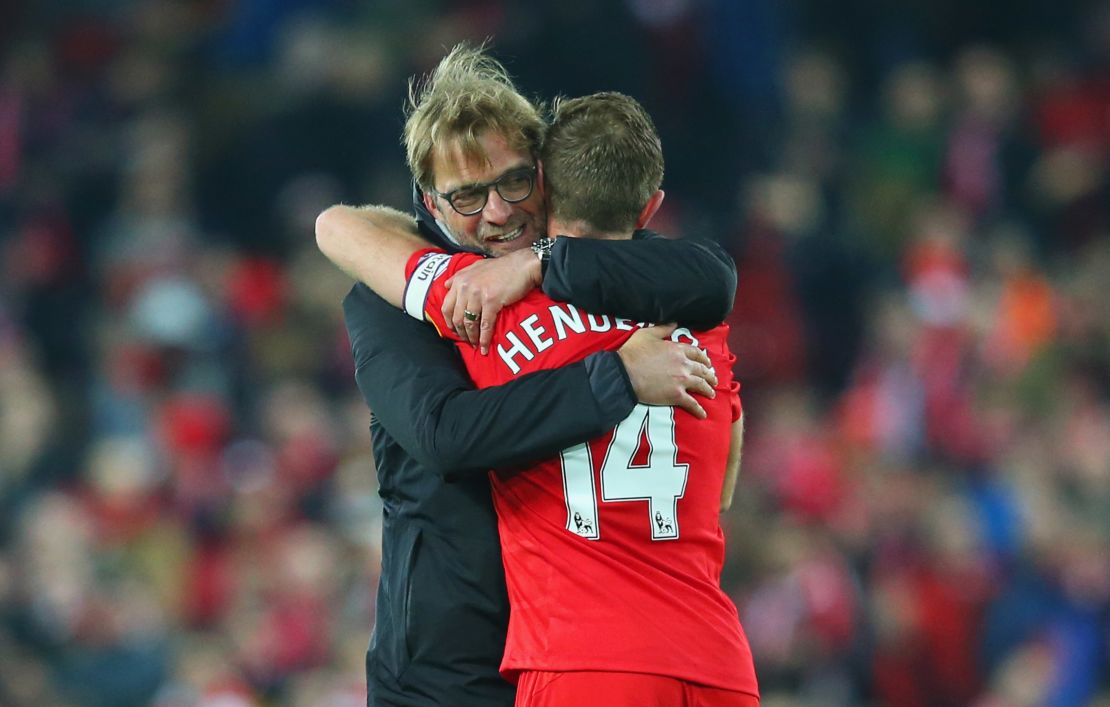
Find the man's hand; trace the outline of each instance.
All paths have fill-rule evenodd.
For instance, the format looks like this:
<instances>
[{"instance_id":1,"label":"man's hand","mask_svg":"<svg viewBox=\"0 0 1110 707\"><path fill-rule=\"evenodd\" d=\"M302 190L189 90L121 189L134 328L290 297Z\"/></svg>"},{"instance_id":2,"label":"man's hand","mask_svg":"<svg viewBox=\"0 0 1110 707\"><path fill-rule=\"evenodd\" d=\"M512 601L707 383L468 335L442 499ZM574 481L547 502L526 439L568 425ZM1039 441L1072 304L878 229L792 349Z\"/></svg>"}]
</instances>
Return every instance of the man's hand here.
<instances>
[{"instance_id":1,"label":"man's hand","mask_svg":"<svg viewBox=\"0 0 1110 707\"><path fill-rule=\"evenodd\" d=\"M482 354L487 355L492 338L497 315L502 308L520 300L531 290L542 285L542 273L539 261L531 249L526 248L500 257L477 262L457 272L445 284L448 291L441 309L447 323L464 342L479 346Z\"/></svg>"},{"instance_id":2,"label":"man's hand","mask_svg":"<svg viewBox=\"0 0 1110 707\"><path fill-rule=\"evenodd\" d=\"M675 329L675 324L640 329L617 351L627 370L639 402L655 405L675 405L689 412L699 419L705 419L707 414L702 406L696 401L690 392L713 398L718 380L707 355L695 346L670 341L670 336Z\"/></svg>"}]
</instances>

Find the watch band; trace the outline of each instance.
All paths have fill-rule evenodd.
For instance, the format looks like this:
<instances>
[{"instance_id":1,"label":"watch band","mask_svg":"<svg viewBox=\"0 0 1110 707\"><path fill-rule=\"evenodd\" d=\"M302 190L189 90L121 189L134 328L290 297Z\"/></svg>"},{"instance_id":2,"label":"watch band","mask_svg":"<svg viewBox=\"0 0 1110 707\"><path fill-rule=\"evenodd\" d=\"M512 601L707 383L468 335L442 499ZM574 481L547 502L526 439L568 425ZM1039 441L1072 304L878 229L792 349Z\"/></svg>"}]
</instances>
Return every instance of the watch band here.
<instances>
[{"instance_id":1,"label":"watch band","mask_svg":"<svg viewBox=\"0 0 1110 707\"><path fill-rule=\"evenodd\" d=\"M531 248L538 258L541 264L541 271L545 273L551 258L553 249L556 239L544 236L533 242Z\"/></svg>"},{"instance_id":2,"label":"watch band","mask_svg":"<svg viewBox=\"0 0 1110 707\"><path fill-rule=\"evenodd\" d=\"M550 261L552 249L556 239L544 236L535 240L531 246L533 251L542 262Z\"/></svg>"}]
</instances>

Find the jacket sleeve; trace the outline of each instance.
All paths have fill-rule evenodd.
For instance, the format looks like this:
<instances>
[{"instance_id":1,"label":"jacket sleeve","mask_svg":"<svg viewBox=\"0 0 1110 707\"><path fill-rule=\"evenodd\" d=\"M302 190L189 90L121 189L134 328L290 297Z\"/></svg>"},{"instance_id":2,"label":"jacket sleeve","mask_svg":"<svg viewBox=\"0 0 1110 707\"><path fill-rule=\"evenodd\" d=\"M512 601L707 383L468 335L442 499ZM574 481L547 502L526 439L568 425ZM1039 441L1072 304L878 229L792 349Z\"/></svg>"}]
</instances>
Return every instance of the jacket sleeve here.
<instances>
[{"instance_id":1,"label":"jacket sleeve","mask_svg":"<svg viewBox=\"0 0 1110 707\"><path fill-rule=\"evenodd\" d=\"M677 322L695 329L708 329L721 323L732 309L737 285L736 266L730 255L714 240L693 238L669 239L647 231L637 231L634 240L598 240L582 238L557 237L543 282L543 291L553 299L569 302L588 311L611 314L647 322Z\"/></svg>"},{"instance_id":2,"label":"jacket sleeve","mask_svg":"<svg viewBox=\"0 0 1110 707\"><path fill-rule=\"evenodd\" d=\"M534 373L500 386L476 390L452 344L439 338L432 329L386 303L363 284L356 284L344 301L344 312L356 368L356 381L364 399L385 430L421 464L449 478L523 465L553 455L565 448L604 433L629 414L636 402L626 371L615 352L596 353L580 363Z\"/></svg>"}]
</instances>

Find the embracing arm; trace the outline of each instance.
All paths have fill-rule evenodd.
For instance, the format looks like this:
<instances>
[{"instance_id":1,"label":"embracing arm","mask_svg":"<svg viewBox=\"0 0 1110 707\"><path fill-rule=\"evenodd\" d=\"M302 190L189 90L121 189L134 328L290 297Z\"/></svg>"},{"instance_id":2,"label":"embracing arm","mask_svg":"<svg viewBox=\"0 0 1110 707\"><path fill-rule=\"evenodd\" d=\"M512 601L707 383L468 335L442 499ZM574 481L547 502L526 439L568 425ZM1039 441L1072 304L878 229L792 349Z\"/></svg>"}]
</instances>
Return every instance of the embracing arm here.
<instances>
[{"instance_id":1,"label":"embracing arm","mask_svg":"<svg viewBox=\"0 0 1110 707\"><path fill-rule=\"evenodd\" d=\"M712 396L717 380L706 354L696 347L669 341L670 327L655 327L637 332L617 351L600 352L562 368L536 372L499 386L476 391L452 344L438 337L433 328L414 320L359 283L344 300L344 311L356 366L356 381L367 403L393 438L421 464L450 476L516 466L545 457L608 431L630 413L637 401L657 405L677 405L703 420L707 414L691 393Z\"/></svg>"},{"instance_id":2,"label":"embracing arm","mask_svg":"<svg viewBox=\"0 0 1110 707\"><path fill-rule=\"evenodd\" d=\"M530 290L539 286L552 299L568 302L590 312L614 315L645 322L676 321L693 329L709 329L722 322L733 306L737 281L735 262L720 245L707 239L667 239L648 231L637 231L633 240L604 240L564 237L556 238L545 273L531 249L520 250L498 258L479 262L457 271L447 283L449 290L442 312L449 328L470 343L480 345L483 354L488 352L497 316L502 308L522 298ZM480 313L477 320L466 321L464 311Z\"/></svg>"},{"instance_id":3,"label":"embracing arm","mask_svg":"<svg viewBox=\"0 0 1110 707\"><path fill-rule=\"evenodd\" d=\"M364 283L384 299L396 307L401 307L406 284L405 265L412 253L429 246L419 235L414 217L391 208L381 206L359 207L336 205L327 209L317 217L315 227L317 244L322 253L338 267L354 279Z\"/></svg>"},{"instance_id":4,"label":"embracing arm","mask_svg":"<svg viewBox=\"0 0 1110 707\"><path fill-rule=\"evenodd\" d=\"M733 306L737 282L735 263L725 250L713 240L691 238L669 239L641 230L633 240L601 240L561 237L556 239L547 270L543 277L543 290L553 299L570 302L588 311L616 314L639 321L677 321L694 329L708 329L722 322Z\"/></svg>"},{"instance_id":5,"label":"embracing arm","mask_svg":"<svg viewBox=\"0 0 1110 707\"><path fill-rule=\"evenodd\" d=\"M343 303L355 361L357 385L381 424L409 454L427 467L445 474L484 473L489 469L515 466L552 455L564 448L604 433L629 414L636 402L633 388L616 352L597 353L584 361L554 370L537 372L493 389L475 390L452 344L439 338L431 327L414 320L361 285L356 285Z\"/></svg>"},{"instance_id":6,"label":"embracing arm","mask_svg":"<svg viewBox=\"0 0 1110 707\"><path fill-rule=\"evenodd\" d=\"M710 239L667 239L647 231L638 231L634 240L603 240L557 237L546 272L541 275L538 261L527 248L502 258L500 262L480 263L470 269L492 271L490 281L468 286L460 275L462 293L445 301L445 318L465 339L477 344L477 329L469 336L462 316L465 308L490 314L481 320L483 350L487 348L497 311L541 282L545 293L556 300L567 301L588 311L612 314L643 322L676 321L695 329L708 329L722 322L732 307L737 283L735 263L721 246ZM325 256L354 279L364 283L396 307L401 305L405 287L404 268L410 254L430 245L420 237L414 218L388 207L354 207L338 205L325 210L316 220L316 242ZM520 274L519 282L506 293L502 285L494 295L486 288L506 281L506 270Z\"/></svg>"}]
</instances>

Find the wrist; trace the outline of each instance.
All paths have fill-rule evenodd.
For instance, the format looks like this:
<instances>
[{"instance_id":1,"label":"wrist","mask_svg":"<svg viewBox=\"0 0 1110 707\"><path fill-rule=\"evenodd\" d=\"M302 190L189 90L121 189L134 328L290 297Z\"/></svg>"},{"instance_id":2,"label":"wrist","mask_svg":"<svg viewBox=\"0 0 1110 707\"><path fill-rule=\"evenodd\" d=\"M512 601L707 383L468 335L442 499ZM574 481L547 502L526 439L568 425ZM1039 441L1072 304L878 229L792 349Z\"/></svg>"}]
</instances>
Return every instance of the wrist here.
<instances>
[{"instance_id":1,"label":"wrist","mask_svg":"<svg viewBox=\"0 0 1110 707\"><path fill-rule=\"evenodd\" d=\"M626 417L639 401L624 360L619 351L605 351L592 354L584 360L588 382L606 426L610 423L615 424Z\"/></svg>"},{"instance_id":2,"label":"wrist","mask_svg":"<svg viewBox=\"0 0 1110 707\"><path fill-rule=\"evenodd\" d=\"M525 270L532 285L537 288L542 287L545 268L542 263L535 255L528 251L520 251L527 254Z\"/></svg>"},{"instance_id":3,"label":"wrist","mask_svg":"<svg viewBox=\"0 0 1110 707\"><path fill-rule=\"evenodd\" d=\"M527 284L532 288L537 288L542 287L543 269L542 271L541 263L531 249L520 249L499 259L505 261L513 261L512 270L516 273L523 273L526 278Z\"/></svg>"}]
</instances>

